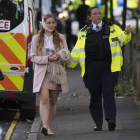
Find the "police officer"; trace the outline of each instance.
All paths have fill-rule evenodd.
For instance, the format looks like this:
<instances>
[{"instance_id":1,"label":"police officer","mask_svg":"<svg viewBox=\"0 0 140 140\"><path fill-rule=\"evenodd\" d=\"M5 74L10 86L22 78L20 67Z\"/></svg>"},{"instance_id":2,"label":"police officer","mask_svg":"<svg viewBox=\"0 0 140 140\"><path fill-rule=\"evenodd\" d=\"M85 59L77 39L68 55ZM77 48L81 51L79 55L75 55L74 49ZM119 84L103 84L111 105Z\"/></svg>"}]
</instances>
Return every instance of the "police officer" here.
<instances>
[{"instance_id":1,"label":"police officer","mask_svg":"<svg viewBox=\"0 0 140 140\"><path fill-rule=\"evenodd\" d=\"M116 85L118 81L118 75L120 70L121 72L121 67L123 63L123 60L121 47L126 44L131 40L131 29L129 25L123 32L120 27L115 24L106 23L102 21L101 17L101 13L99 9L96 7L92 7L88 9L87 13L87 17L90 22L90 24L81 29L79 33L77 42L71 53L72 58L71 59L71 63L68 67L74 68L77 64L79 62L82 70L81 71L81 75L83 78L86 88L88 88L91 96L90 100L90 104L89 107L91 115L96 125L94 128L94 131L101 131L102 129L103 120L102 97L103 95L103 104L105 115L105 119L108 123L108 130L111 131L115 130L116 124L116 106L114 96L114 88Z\"/></svg>"},{"instance_id":2,"label":"police officer","mask_svg":"<svg viewBox=\"0 0 140 140\"><path fill-rule=\"evenodd\" d=\"M83 27L86 23L86 13L89 8L89 6L85 4L85 0L82 0L83 4L79 5L78 9L76 11L76 16L79 23L79 29L83 28ZM82 11L82 15L81 13Z\"/></svg>"}]
</instances>

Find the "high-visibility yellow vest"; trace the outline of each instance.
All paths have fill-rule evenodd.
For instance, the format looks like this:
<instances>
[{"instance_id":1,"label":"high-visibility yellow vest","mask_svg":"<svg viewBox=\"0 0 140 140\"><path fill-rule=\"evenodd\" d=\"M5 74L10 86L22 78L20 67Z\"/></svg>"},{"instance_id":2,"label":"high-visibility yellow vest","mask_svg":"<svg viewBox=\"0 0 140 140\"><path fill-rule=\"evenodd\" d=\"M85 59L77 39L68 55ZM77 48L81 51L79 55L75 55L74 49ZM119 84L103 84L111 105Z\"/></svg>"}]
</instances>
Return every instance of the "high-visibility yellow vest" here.
<instances>
[{"instance_id":1,"label":"high-visibility yellow vest","mask_svg":"<svg viewBox=\"0 0 140 140\"><path fill-rule=\"evenodd\" d=\"M90 7L92 7L96 6L97 2L97 0L86 0L85 3L87 5Z\"/></svg>"},{"instance_id":2,"label":"high-visibility yellow vest","mask_svg":"<svg viewBox=\"0 0 140 140\"><path fill-rule=\"evenodd\" d=\"M105 18L105 4L101 5L100 9L101 13L101 17L102 19ZM111 18L110 11L110 2L107 2L107 8L108 6L107 14L107 18L110 19Z\"/></svg>"},{"instance_id":3,"label":"high-visibility yellow vest","mask_svg":"<svg viewBox=\"0 0 140 140\"><path fill-rule=\"evenodd\" d=\"M138 0L128 0L127 2L127 6L130 8L134 9L138 7Z\"/></svg>"},{"instance_id":4,"label":"high-visibility yellow vest","mask_svg":"<svg viewBox=\"0 0 140 140\"><path fill-rule=\"evenodd\" d=\"M113 8L117 8L117 0L113 0Z\"/></svg>"},{"instance_id":5,"label":"high-visibility yellow vest","mask_svg":"<svg viewBox=\"0 0 140 140\"><path fill-rule=\"evenodd\" d=\"M73 8L74 11L78 9L79 5L83 4L82 0L76 0L72 2Z\"/></svg>"},{"instance_id":6,"label":"high-visibility yellow vest","mask_svg":"<svg viewBox=\"0 0 140 140\"><path fill-rule=\"evenodd\" d=\"M123 64L123 59L121 47L124 45L126 45L131 39L131 33L127 34L118 26L114 24L111 26L110 27L110 32L109 39L111 52L112 56L111 71L112 72L121 71L121 67ZM67 66L73 68L79 63L81 68L81 76L83 77L85 73L85 49L86 33L87 35L86 30L84 31L80 31L79 33L77 42L71 53L71 64ZM113 39L114 38L116 39Z\"/></svg>"}]
</instances>

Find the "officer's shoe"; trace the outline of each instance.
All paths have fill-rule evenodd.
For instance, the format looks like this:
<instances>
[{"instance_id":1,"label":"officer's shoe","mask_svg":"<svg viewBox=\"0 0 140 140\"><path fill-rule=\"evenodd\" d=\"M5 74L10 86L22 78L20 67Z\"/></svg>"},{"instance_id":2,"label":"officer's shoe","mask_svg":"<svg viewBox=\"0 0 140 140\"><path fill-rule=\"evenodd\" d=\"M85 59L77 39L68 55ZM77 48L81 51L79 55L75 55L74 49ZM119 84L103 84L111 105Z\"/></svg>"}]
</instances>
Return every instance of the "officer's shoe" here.
<instances>
[{"instance_id":1,"label":"officer's shoe","mask_svg":"<svg viewBox=\"0 0 140 140\"><path fill-rule=\"evenodd\" d=\"M110 131L114 131L116 126L116 122L112 120L108 120L108 130Z\"/></svg>"},{"instance_id":2,"label":"officer's shoe","mask_svg":"<svg viewBox=\"0 0 140 140\"><path fill-rule=\"evenodd\" d=\"M98 125L100 126L95 126L94 129L94 131L101 131L102 129L102 125Z\"/></svg>"}]
</instances>

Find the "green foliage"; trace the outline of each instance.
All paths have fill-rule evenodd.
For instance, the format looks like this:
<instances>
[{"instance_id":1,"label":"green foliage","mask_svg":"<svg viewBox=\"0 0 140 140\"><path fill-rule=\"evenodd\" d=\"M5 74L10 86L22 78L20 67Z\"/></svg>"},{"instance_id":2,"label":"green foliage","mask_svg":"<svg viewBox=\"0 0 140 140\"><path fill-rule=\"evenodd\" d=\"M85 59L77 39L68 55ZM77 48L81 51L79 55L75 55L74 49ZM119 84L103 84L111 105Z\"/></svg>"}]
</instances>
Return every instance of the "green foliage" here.
<instances>
[{"instance_id":1,"label":"green foliage","mask_svg":"<svg viewBox=\"0 0 140 140\"><path fill-rule=\"evenodd\" d=\"M121 82L120 80L120 84L118 84L115 88L115 96L119 96L132 95L136 95L136 88L133 84L133 78L129 78L131 79L128 81L125 76L123 76Z\"/></svg>"},{"instance_id":2,"label":"green foliage","mask_svg":"<svg viewBox=\"0 0 140 140\"><path fill-rule=\"evenodd\" d=\"M131 27L133 33L136 34L136 27ZM140 27L139 29L139 37L140 35Z\"/></svg>"},{"instance_id":3,"label":"green foliage","mask_svg":"<svg viewBox=\"0 0 140 140\"><path fill-rule=\"evenodd\" d=\"M140 101L136 101L137 106L140 107Z\"/></svg>"},{"instance_id":4,"label":"green foliage","mask_svg":"<svg viewBox=\"0 0 140 140\"><path fill-rule=\"evenodd\" d=\"M78 98L79 94L78 96L78 93L74 93L76 94L72 94L68 97L71 98Z\"/></svg>"},{"instance_id":5,"label":"green foliage","mask_svg":"<svg viewBox=\"0 0 140 140\"><path fill-rule=\"evenodd\" d=\"M70 99L74 98L78 98L84 96L89 96L91 94L87 93L73 93L75 94L71 94L68 98L72 98Z\"/></svg>"}]
</instances>

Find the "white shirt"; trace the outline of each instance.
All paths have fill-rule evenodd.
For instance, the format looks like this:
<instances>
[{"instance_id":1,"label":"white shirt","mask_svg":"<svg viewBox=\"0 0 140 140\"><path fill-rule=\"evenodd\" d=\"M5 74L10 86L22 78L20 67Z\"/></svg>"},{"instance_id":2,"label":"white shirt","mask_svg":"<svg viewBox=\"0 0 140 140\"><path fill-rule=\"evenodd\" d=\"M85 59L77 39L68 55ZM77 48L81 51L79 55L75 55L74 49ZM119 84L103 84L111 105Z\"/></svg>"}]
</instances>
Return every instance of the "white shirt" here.
<instances>
[{"instance_id":1,"label":"white shirt","mask_svg":"<svg viewBox=\"0 0 140 140\"><path fill-rule=\"evenodd\" d=\"M102 28L102 19L101 22L98 24L99 28L99 32ZM94 29L96 32L96 27L97 25L93 23L92 22L93 27L93 31Z\"/></svg>"},{"instance_id":2,"label":"white shirt","mask_svg":"<svg viewBox=\"0 0 140 140\"><path fill-rule=\"evenodd\" d=\"M45 41L45 45L47 53L48 54L54 54L55 53L55 49L53 43L53 35L52 35L49 37L47 37L44 33Z\"/></svg>"}]
</instances>

